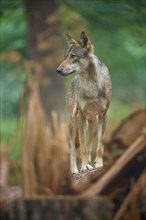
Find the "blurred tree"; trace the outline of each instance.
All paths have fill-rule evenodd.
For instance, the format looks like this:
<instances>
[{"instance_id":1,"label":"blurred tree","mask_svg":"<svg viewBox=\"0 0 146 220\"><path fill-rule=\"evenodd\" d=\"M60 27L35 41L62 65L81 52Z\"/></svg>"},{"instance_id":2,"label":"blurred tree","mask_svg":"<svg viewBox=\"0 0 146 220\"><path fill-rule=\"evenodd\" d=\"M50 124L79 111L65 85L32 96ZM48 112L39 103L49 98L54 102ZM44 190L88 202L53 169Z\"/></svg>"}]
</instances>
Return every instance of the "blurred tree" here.
<instances>
[{"instance_id":1,"label":"blurred tree","mask_svg":"<svg viewBox=\"0 0 146 220\"><path fill-rule=\"evenodd\" d=\"M40 84L41 98L42 103L48 115L52 110L56 110L59 112L63 111L65 106L64 87L63 80L60 79L56 72L56 69L62 58L62 54L61 50L62 46L60 30L60 22L58 12L59 6L58 1L54 0L55 1L41 0L42 1L24 0L26 11L28 22L28 46L29 56L30 60L34 63L33 69L34 73L38 75L38 79ZM39 70L37 69L39 65Z\"/></svg>"}]
</instances>

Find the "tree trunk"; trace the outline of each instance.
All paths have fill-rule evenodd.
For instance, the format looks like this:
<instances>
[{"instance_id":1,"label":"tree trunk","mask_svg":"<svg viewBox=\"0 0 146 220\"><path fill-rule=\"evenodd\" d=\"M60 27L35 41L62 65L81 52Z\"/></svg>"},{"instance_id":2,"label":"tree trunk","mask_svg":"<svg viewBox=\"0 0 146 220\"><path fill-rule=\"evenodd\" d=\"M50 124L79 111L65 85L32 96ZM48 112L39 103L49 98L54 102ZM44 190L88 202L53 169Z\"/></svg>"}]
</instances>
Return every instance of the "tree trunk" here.
<instances>
[{"instance_id":1,"label":"tree trunk","mask_svg":"<svg viewBox=\"0 0 146 220\"><path fill-rule=\"evenodd\" d=\"M45 0L38 1L30 0L25 0L25 5L28 22L28 48L29 56L30 60L34 62L34 73L39 75L38 80L39 79L41 100L44 107L47 113L47 114L53 110L60 112L64 111L65 103L64 88L64 84L63 79L58 76L56 72L57 67L61 61L63 54L61 49L62 47L62 43L60 31L60 24L58 12L59 5L56 0L51 1ZM39 73L38 73L38 64L40 68Z\"/></svg>"}]
</instances>

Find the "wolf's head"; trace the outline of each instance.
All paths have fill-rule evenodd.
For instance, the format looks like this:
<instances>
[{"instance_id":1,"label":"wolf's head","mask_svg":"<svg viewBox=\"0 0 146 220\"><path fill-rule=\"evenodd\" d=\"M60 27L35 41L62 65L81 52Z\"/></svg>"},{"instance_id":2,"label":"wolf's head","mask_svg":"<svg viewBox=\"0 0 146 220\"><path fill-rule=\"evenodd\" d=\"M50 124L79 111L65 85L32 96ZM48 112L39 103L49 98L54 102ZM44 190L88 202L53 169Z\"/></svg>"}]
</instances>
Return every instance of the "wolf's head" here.
<instances>
[{"instance_id":1,"label":"wolf's head","mask_svg":"<svg viewBox=\"0 0 146 220\"><path fill-rule=\"evenodd\" d=\"M65 58L63 62L61 63L57 69L58 74L60 74L64 76L66 76L73 73L79 73L83 71L88 65L89 60L88 57L93 51L93 46L85 33L86 32L81 32L80 40L79 42L73 39L70 35L66 34L67 44L68 42L68 48L66 52L65 53Z\"/></svg>"}]
</instances>

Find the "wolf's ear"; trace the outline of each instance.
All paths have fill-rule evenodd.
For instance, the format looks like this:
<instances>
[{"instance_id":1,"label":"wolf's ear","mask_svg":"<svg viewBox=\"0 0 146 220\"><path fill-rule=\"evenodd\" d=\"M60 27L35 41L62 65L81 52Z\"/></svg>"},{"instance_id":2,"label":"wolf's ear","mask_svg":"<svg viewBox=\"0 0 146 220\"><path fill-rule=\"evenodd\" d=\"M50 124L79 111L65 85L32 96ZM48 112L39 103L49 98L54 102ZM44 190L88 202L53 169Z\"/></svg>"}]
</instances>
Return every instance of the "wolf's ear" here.
<instances>
[{"instance_id":1,"label":"wolf's ear","mask_svg":"<svg viewBox=\"0 0 146 220\"><path fill-rule=\"evenodd\" d=\"M80 43L82 47L86 47L88 42L88 38L85 32L83 31L82 30L80 37Z\"/></svg>"},{"instance_id":2,"label":"wolf's ear","mask_svg":"<svg viewBox=\"0 0 146 220\"><path fill-rule=\"evenodd\" d=\"M64 34L66 35L66 39L69 47L74 45L76 42L69 34Z\"/></svg>"},{"instance_id":3,"label":"wolf's ear","mask_svg":"<svg viewBox=\"0 0 146 220\"><path fill-rule=\"evenodd\" d=\"M82 31L80 37L80 43L82 47L87 48L88 51L91 52L93 51L93 46L90 41L88 37L84 31Z\"/></svg>"}]
</instances>

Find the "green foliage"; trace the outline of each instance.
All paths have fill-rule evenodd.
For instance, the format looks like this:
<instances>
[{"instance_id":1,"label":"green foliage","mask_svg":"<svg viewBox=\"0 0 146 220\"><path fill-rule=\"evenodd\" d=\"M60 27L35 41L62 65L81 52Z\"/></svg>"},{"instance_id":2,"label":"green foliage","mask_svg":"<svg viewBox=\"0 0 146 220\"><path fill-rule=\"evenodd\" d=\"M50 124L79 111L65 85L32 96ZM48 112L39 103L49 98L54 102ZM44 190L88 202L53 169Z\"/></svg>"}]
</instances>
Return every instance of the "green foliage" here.
<instances>
[{"instance_id":1,"label":"green foliage","mask_svg":"<svg viewBox=\"0 0 146 220\"><path fill-rule=\"evenodd\" d=\"M3 0L1 4L1 12L0 10L1 18L0 16L1 22L1 28L0 26L1 31L0 35L2 44L0 44L0 52L15 50L19 51L23 54L27 53L26 52L26 39L25 34L26 36L26 30L27 24L26 22L25 11L21 0L13 0L15 1L9 0Z\"/></svg>"},{"instance_id":2,"label":"green foliage","mask_svg":"<svg viewBox=\"0 0 146 220\"><path fill-rule=\"evenodd\" d=\"M0 17L9 16L9 15L15 13L13 12L19 8L22 8L23 6L23 0L1 0L0 3L0 7L1 5L0 10Z\"/></svg>"},{"instance_id":3,"label":"green foliage","mask_svg":"<svg viewBox=\"0 0 146 220\"><path fill-rule=\"evenodd\" d=\"M22 91L24 80L26 78L23 66L24 59L26 56L26 37L25 37L27 25L25 15L25 11L21 0L3 0L1 3L0 17L1 19L1 30L0 34L1 34L0 55L1 53L0 60L1 69L0 78L0 85L1 89L0 100L1 98L0 113L1 111L0 117L6 118L11 117L16 117L18 111L19 99L20 95Z\"/></svg>"},{"instance_id":4,"label":"green foliage","mask_svg":"<svg viewBox=\"0 0 146 220\"><path fill-rule=\"evenodd\" d=\"M110 31L114 30L118 28L125 27L125 24L130 28L137 23L139 25L144 28L145 24L145 17L146 13L145 6L146 8L145 1L146 0L140 0L142 1L136 0L132 0L134 1L128 0L100 0L102 1L96 0L85 0L87 1L81 0L77 1L71 0L63 0L63 2L71 8L78 12L84 17L88 20L93 27L98 24L98 28L109 29L110 29Z\"/></svg>"},{"instance_id":5,"label":"green foliage","mask_svg":"<svg viewBox=\"0 0 146 220\"><path fill-rule=\"evenodd\" d=\"M21 147L20 147L22 143L22 139L23 129L25 125L26 121L26 119L25 117L21 117L19 120L19 122L17 121L13 118L1 119L0 127L0 131L1 143L0 141L1 147L8 147L9 152L8 157L9 160L12 161L16 159L20 159Z\"/></svg>"},{"instance_id":6,"label":"green foliage","mask_svg":"<svg viewBox=\"0 0 146 220\"><path fill-rule=\"evenodd\" d=\"M1 120L0 127L0 135L2 140L5 140L6 143L9 143L10 140L12 135L15 128L15 121L13 120L3 119L5 120Z\"/></svg>"},{"instance_id":7,"label":"green foliage","mask_svg":"<svg viewBox=\"0 0 146 220\"><path fill-rule=\"evenodd\" d=\"M24 70L21 70L21 72L16 72L16 67L9 63L7 63L3 61L1 64L1 70L0 79L1 85L0 83L1 91L0 97L1 99L0 111L1 113L1 118L8 118L16 116L19 110L19 102L20 96L22 92L24 81L26 76Z\"/></svg>"}]
</instances>

